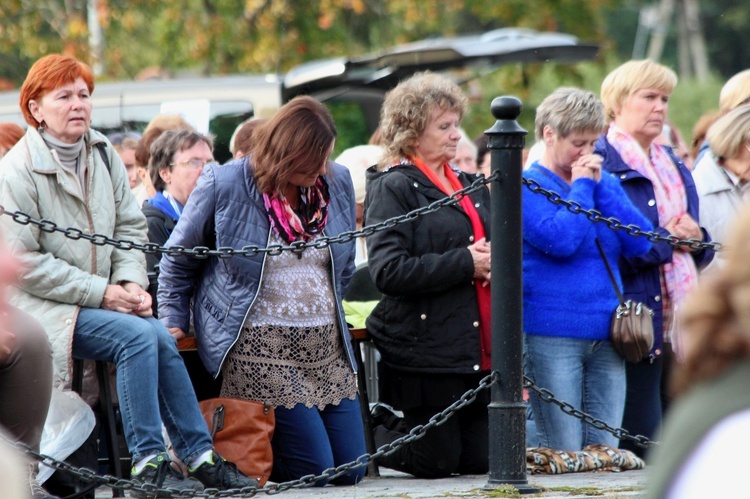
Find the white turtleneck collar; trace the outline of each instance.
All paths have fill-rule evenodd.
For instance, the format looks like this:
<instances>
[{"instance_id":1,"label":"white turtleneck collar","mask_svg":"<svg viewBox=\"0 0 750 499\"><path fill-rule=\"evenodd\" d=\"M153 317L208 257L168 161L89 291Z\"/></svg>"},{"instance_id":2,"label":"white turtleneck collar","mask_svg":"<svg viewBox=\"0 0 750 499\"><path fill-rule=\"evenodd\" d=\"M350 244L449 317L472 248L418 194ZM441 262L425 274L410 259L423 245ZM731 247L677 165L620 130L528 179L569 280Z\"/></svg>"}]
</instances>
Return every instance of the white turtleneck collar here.
<instances>
[{"instance_id":1,"label":"white turtleneck collar","mask_svg":"<svg viewBox=\"0 0 750 499\"><path fill-rule=\"evenodd\" d=\"M73 175L76 180L79 193L82 198L86 196L87 190L87 184L86 180L87 172L87 161L85 143L85 135L80 138L76 143L69 144L62 141L45 132L41 132L41 136L45 143L56 156L62 167Z\"/></svg>"},{"instance_id":2,"label":"white turtleneck collar","mask_svg":"<svg viewBox=\"0 0 750 499\"><path fill-rule=\"evenodd\" d=\"M62 166L71 171L77 173L79 161L84 144L84 135L77 142L72 144L66 143L54 137L50 133L43 132L41 135L46 144L52 149L56 151Z\"/></svg>"}]
</instances>

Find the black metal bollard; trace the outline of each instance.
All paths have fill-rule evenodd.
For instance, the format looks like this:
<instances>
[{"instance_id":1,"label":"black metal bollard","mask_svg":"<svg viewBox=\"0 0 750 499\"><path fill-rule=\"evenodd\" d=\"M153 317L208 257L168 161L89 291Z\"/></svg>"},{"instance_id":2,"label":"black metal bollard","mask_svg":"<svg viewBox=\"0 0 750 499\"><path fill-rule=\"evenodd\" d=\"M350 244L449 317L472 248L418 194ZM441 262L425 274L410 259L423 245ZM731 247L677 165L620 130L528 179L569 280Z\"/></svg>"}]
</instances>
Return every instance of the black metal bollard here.
<instances>
[{"instance_id":1,"label":"black metal bollard","mask_svg":"<svg viewBox=\"0 0 750 499\"><path fill-rule=\"evenodd\" d=\"M491 402L489 406L489 479L485 489L494 489L503 484L511 485L524 494L539 492L527 483L525 461L526 411L522 396L522 327L522 217L521 200L522 178L522 152L527 132L516 121L521 111L521 101L514 97L505 96L495 98L491 104L491 112L497 120L493 127L486 131L491 157L491 173L499 172L499 180L492 185L491 207L492 345L492 370L499 375L499 380L491 386Z\"/></svg>"}]
</instances>

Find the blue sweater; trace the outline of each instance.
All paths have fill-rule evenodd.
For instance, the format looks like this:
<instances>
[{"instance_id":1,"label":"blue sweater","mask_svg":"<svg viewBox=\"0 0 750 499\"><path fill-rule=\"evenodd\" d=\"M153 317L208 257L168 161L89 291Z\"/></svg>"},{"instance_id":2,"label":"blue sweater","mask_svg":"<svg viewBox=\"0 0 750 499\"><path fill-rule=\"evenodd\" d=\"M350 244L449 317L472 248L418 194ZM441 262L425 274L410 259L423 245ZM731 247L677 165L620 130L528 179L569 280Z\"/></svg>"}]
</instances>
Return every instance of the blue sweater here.
<instances>
[{"instance_id":1,"label":"blue sweater","mask_svg":"<svg viewBox=\"0 0 750 499\"><path fill-rule=\"evenodd\" d=\"M646 238L629 236L625 231L614 231L605 224L592 222L584 215L571 213L565 206L552 204L545 196L523 189L523 222L524 330L526 334L596 340L608 340L611 315L618 301L595 241L598 237L622 290L617 264L620 256L637 256L649 251L651 244ZM588 178L577 179L570 187L559 177L537 163L524 173L525 178L534 180L545 188L559 193L564 199L579 202L584 209L596 208L606 217L615 217L624 224L634 224L645 230L652 230L652 225L631 203L617 180L604 170L599 184Z\"/></svg>"}]
</instances>

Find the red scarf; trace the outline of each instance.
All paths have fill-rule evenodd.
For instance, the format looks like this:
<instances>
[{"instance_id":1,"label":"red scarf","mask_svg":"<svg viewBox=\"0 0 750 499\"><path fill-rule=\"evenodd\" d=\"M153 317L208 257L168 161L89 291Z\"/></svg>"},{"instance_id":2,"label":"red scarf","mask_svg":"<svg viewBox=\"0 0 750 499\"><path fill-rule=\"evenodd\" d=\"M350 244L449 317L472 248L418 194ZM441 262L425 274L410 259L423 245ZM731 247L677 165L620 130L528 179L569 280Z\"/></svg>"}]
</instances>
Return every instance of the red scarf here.
<instances>
[{"instance_id":1,"label":"red scarf","mask_svg":"<svg viewBox=\"0 0 750 499\"><path fill-rule=\"evenodd\" d=\"M474 279L480 318L480 324L481 370L486 371L491 369L491 289L490 285L483 286L479 279ZM477 211L469 196L461 196L458 203L470 220L472 227L475 242L485 237L484 227ZM448 196L452 195L444 186L434 171L418 158L409 158L417 168L438 188ZM447 163L443 165L445 175L455 192L464 188L457 175Z\"/></svg>"}]
</instances>

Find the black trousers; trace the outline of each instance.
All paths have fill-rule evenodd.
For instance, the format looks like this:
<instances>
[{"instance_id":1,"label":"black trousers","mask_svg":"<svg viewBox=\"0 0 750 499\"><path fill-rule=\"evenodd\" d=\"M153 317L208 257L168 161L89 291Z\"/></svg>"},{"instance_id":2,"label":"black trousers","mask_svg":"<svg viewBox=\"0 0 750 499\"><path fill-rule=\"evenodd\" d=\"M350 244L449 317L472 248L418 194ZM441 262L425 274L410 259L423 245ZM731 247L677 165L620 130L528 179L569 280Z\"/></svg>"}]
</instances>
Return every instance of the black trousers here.
<instances>
[{"instance_id":1,"label":"black trousers","mask_svg":"<svg viewBox=\"0 0 750 499\"><path fill-rule=\"evenodd\" d=\"M626 367L627 383L626 402L622 426L632 435L642 435L650 439L654 439L661 425L662 419L662 384L663 358L656 358L652 364L648 359L636 364L628 363ZM639 456L644 457L646 453L646 449L639 447L632 441L622 439L619 448L631 450Z\"/></svg>"},{"instance_id":2,"label":"black trousers","mask_svg":"<svg viewBox=\"0 0 750 499\"><path fill-rule=\"evenodd\" d=\"M378 465L414 475L419 478L441 478L456 474L484 474L488 472L488 413L486 401L476 401L453 414L444 424L429 429L422 438L401 448L394 453L379 460ZM423 406L403 411L405 422L409 428L428 423L430 418L447 407ZM375 443L377 447L390 443L405 435L379 426L374 429Z\"/></svg>"}]
</instances>

